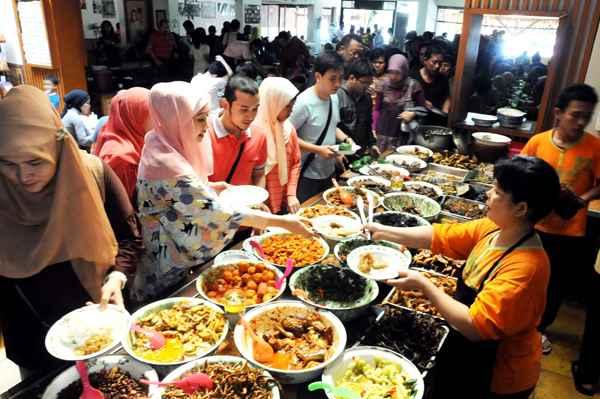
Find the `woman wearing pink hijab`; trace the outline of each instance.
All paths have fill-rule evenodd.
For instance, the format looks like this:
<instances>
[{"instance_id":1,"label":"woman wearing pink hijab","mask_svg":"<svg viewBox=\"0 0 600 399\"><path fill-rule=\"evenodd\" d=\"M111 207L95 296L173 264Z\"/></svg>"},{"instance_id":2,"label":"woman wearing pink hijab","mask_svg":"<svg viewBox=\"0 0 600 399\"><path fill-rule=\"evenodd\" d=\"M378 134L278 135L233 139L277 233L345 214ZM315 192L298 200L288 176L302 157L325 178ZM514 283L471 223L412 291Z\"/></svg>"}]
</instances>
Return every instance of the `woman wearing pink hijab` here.
<instances>
[{"instance_id":1,"label":"woman wearing pink hijab","mask_svg":"<svg viewBox=\"0 0 600 399\"><path fill-rule=\"evenodd\" d=\"M267 162L265 167L266 181L266 187L269 192L269 207L273 213L278 213L285 208L291 213L295 213L299 208L300 204L296 195L297 184L301 167L301 154L297 134L292 124L288 120L299 91L289 80L279 77L268 77L261 84L259 89L260 103L257 116L251 127L253 131L259 130L267 137Z\"/></svg>"},{"instance_id":2,"label":"woman wearing pink hijab","mask_svg":"<svg viewBox=\"0 0 600 399\"><path fill-rule=\"evenodd\" d=\"M229 243L240 226L245 226L262 229L268 226L278 226L293 232L310 235L310 231L294 216L278 216L248 209L235 209L219 200L217 192L226 187L225 183L208 183L208 177L212 172L212 160L210 140L206 133L209 108L209 97L201 95L204 91L194 89L189 82L171 82L155 84L150 93L150 112L155 128L146 135L138 172L138 206L146 251L138 268L132 290L133 300L141 302L165 295L184 279L189 268L200 265L214 257Z\"/></svg>"}]
</instances>

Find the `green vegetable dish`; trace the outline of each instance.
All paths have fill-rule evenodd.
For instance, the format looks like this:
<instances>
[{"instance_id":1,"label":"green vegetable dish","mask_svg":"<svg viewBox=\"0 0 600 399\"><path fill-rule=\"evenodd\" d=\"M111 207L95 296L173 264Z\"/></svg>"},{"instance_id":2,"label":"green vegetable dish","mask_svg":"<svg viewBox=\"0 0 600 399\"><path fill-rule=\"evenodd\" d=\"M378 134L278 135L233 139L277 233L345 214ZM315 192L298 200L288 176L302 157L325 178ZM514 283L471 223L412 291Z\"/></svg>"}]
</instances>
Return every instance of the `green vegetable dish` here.
<instances>
[{"instance_id":1,"label":"green vegetable dish","mask_svg":"<svg viewBox=\"0 0 600 399\"><path fill-rule=\"evenodd\" d=\"M375 357L372 364L360 358L354 358L347 369L341 377L335 381L336 387L345 387L359 394L362 399L409 399L413 398L416 392L416 381L410 378L408 374L403 370L400 364L384 359Z\"/></svg>"}]
</instances>

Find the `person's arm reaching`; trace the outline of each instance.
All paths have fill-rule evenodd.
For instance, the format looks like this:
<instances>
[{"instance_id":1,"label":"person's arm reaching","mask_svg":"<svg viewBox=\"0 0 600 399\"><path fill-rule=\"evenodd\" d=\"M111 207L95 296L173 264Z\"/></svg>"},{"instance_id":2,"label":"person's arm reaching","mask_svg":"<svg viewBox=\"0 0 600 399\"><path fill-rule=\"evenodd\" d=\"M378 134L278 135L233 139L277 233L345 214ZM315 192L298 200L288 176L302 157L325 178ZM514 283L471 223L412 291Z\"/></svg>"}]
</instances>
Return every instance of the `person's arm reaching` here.
<instances>
[{"instance_id":1,"label":"person's arm reaching","mask_svg":"<svg viewBox=\"0 0 600 399\"><path fill-rule=\"evenodd\" d=\"M427 249L431 248L433 233L433 228L430 226L406 227L395 227L387 226L377 223L369 223L364 227L372 233L374 240L386 240L395 242L410 248Z\"/></svg>"}]
</instances>

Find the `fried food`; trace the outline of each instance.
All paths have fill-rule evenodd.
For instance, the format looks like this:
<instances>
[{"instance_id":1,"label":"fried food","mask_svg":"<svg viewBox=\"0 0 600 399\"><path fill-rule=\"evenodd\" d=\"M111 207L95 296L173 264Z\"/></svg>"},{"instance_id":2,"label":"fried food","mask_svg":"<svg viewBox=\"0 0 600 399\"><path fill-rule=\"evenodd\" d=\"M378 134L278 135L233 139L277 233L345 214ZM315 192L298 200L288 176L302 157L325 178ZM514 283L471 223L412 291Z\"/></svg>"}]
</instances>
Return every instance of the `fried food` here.
<instances>
[{"instance_id":1,"label":"fried food","mask_svg":"<svg viewBox=\"0 0 600 399\"><path fill-rule=\"evenodd\" d=\"M310 219L321 216L332 215L351 217L355 216L346 208L342 206L317 204L313 206L301 209L298 216L304 217Z\"/></svg>"},{"instance_id":2,"label":"fried food","mask_svg":"<svg viewBox=\"0 0 600 399\"><path fill-rule=\"evenodd\" d=\"M325 250L320 242L314 238L308 238L298 234L285 233L287 234L278 234L269 236L260 242L265 254L267 261L277 265L285 265L288 258L294 259L295 267L301 267L317 263L323 257Z\"/></svg>"}]
</instances>

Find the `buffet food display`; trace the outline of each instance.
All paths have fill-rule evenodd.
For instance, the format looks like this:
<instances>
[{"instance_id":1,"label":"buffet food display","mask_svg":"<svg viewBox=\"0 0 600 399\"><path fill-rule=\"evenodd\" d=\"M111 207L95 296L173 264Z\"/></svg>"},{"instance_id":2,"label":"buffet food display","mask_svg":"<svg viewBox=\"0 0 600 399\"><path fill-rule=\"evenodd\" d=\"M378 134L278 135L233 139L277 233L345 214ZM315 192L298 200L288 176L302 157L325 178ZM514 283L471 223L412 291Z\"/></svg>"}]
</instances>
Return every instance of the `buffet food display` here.
<instances>
[{"instance_id":1,"label":"buffet food display","mask_svg":"<svg viewBox=\"0 0 600 399\"><path fill-rule=\"evenodd\" d=\"M47 339L54 355L69 360L96 358L87 362L111 358L102 354L121 342L128 361L147 367L154 365L165 383L177 381L195 373L204 373L214 382L214 388L191 393L174 386L161 388L158 395L139 381L147 375L121 363L90 369L91 384L101 390L107 398L198 399L281 399L283 384L303 384L320 379L333 385L350 389L364 399L379 399L392 390L395 398L420 399L426 391L423 378L432 368L449 332L448 326L432 303L420 292L388 288L377 282L398 276L399 271L413 267L450 295L454 293L465 263L427 250L408 250L397 243L372 239L363 228L357 207L357 197L361 197L366 209L370 199L374 207L373 222L395 227L427 226L431 223L459 223L486 216L486 192L493 183L493 168L472 156L432 151L423 146L399 146L396 153L378 159L364 157L353 163L354 174L344 186L323 191L321 200L300 209L296 214L309 223L316 235L309 237L275 229L268 229L246 240L243 247L221 253L210 266L203 266L194 284L180 297L163 299L146 305L133 314L117 314L111 324L89 316L79 319L66 315ZM73 369L68 379L56 377L43 399L78 399L82 388ZM164 346L154 349L148 332L162 334ZM273 355L267 360L257 355L263 341L271 349ZM295 262L290 276L283 279L283 270L289 258ZM341 194L341 190L350 193L352 204ZM263 252L250 246L250 241L260 244ZM204 299L187 297L197 294Z\"/></svg>"}]
</instances>

